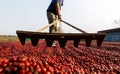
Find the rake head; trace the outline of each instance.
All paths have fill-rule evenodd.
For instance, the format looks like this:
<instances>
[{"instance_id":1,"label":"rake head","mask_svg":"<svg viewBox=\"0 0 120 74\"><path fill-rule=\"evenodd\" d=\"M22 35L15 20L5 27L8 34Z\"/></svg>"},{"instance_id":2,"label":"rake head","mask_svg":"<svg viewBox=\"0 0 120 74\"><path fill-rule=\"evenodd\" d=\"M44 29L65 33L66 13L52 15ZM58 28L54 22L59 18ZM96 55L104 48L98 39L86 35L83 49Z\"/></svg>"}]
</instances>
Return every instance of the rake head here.
<instances>
[{"instance_id":1,"label":"rake head","mask_svg":"<svg viewBox=\"0 0 120 74\"><path fill-rule=\"evenodd\" d=\"M91 44L92 40L96 40L97 42L97 46L100 47L104 39L105 35L106 34L101 34L97 33L99 34L95 33L83 33L85 34L77 33L49 33L37 32L23 31L16 31L18 37L22 45L25 45L25 42L26 38L30 38L31 40L31 42L33 46L37 46L39 40L44 38L46 42L46 45L49 47L51 47L53 43L54 40L57 40L59 42L60 46L61 47L65 47L66 44L68 40L73 40L74 42L74 46L77 47L78 47L79 41L84 39L86 43L86 45L88 48Z\"/></svg>"}]
</instances>

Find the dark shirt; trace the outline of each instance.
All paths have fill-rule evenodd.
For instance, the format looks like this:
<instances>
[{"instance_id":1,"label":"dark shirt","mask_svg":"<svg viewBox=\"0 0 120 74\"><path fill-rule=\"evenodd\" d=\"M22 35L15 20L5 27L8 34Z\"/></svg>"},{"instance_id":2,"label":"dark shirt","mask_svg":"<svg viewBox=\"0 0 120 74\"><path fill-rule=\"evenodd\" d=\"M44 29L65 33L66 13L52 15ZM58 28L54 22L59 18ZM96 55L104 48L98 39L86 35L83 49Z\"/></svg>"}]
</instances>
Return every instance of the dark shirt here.
<instances>
[{"instance_id":1,"label":"dark shirt","mask_svg":"<svg viewBox=\"0 0 120 74\"><path fill-rule=\"evenodd\" d=\"M57 15L56 8L55 4L58 2L61 9L61 6L63 6L63 0L52 0L47 10L47 12L51 12L55 14L56 15Z\"/></svg>"}]
</instances>

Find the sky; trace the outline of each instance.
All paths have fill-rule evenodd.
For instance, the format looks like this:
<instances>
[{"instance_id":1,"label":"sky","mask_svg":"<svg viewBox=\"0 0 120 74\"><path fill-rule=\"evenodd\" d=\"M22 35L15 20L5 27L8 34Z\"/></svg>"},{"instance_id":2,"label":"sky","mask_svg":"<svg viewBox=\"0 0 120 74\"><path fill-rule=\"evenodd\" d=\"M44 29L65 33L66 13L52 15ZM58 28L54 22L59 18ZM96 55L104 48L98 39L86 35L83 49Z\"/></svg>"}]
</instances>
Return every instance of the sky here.
<instances>
[{"instance_id":1,"label":"sky","mask_svg":"<svg viewBox=\"0 0 120 74\"><path fill-rule=\"evenodd\" d=\"M62 14L62 20L66 21L71 24L89 33L97 33L97 31L99 31L114 28L116 27L116 24L114 24L114 20L116 20L120 19L120 8L119 10L120 4L120 0L64 0L64 4L62 7L61 16ZM51 1L52 0L0 0L0 35L16 35L16 30L30 31L34 31L38 30L43 27L47 25L48 25L48 19L47 21L46 11ZM63 31L69 33L73 32L77 33L78 31L70 27L63 23L62 22ZM42 32L46 32L49 30L47 29Z\"/></svg>"}]
</instances>

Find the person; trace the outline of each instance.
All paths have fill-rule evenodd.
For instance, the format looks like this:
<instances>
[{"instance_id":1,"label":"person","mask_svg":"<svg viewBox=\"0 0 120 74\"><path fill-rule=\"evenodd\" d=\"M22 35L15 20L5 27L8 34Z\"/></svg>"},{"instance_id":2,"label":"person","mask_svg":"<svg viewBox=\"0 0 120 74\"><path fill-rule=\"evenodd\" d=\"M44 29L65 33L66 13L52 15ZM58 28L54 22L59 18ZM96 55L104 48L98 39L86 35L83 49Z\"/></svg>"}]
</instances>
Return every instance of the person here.
<instances>
[{"instance_id":1,"label":"person","mask_svg":"<svg viewBox=\"0 0 120 74\"><path fill-rule=\"evenodd\" d=\"M47 10L47 16L49 24L54 22L55 21L59 19L60 21L61 19L61 6L63 6L63 0L52 0ZM49 27L49 33L56 33L58 29L57 28L57 23L54 23L53 25ZM56 46L56 42L55 39L52 45L52 46Z\"/></svg>"},{"instance_id":2,"label":"person","mask_svg":"<svg viewBox=\"0 0 120 74\"><path fill-rule=\"evenodd\" d=\"M60 21L61 19L61 6L63 6L63 0L52 0L47 10L47 16L49 24L59 19ZM54 23L53 25L49 27L49 33L53 33L57 32L57 23Z\"/></svg>"}]
</instances>

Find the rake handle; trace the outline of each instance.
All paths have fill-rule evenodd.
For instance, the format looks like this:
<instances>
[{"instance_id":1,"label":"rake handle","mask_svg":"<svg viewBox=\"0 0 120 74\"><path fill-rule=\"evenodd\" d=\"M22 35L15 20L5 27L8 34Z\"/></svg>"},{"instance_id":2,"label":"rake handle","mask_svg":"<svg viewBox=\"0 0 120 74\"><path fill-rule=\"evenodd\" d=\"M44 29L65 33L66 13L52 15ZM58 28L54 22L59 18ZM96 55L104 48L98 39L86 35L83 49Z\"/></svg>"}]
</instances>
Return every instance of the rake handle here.
<instances>
[{"instance_id":1,"label":"rake handle","mask_svg":"<svg viewBox=\"0 0 120 74\"><path fill-rule=\"evenodd\" d=\"M84 31L83 30L72 25L65 21L61 20L57 20L55 21L54 21L46 26L45 26L42 28L36 31L36 32L40 32L53 25L53 24L59 22L57 21L61 21L66 24L70 26L79 31L83 33L88 33Z\"/></svg>"},{"instance_id":2,"label":"rake handle","mask_svg":"<svg viewBox=\"0 0 120 74\"><path fill-rule=\"evenodd\" d=\"M83 33L88 33L84 31L79 28L76 27L72 25L65 21L61 20L62 22L70 26L79 31Z\"/></svg>"},{"instance_id":3,"label":"rake handle","mask_svg":"<svg viewBox=\"0 0 120 74\"><path fill-rule=\"evenodd\" d=\"M38 30L35 32L40 32L53 25L53 24L58 22L60 20L56 20L51 23Z\"/></svg>"}]
</instances>

